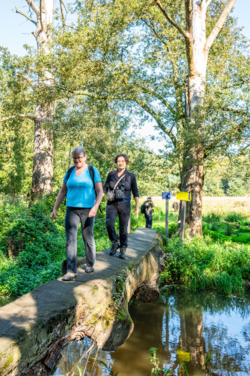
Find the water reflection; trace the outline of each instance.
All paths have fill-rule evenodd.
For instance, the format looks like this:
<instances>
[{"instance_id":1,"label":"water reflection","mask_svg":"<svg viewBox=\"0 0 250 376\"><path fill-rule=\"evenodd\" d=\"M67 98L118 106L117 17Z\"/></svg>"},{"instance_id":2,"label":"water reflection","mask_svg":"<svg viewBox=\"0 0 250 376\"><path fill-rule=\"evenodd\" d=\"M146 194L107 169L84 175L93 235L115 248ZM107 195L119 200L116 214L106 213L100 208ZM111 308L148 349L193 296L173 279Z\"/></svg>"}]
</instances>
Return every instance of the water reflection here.
<instances>
[{"instance_id":1,"label":"water reflection","mask_svg":"<svg viewBox=\"0 0 250 376\"><path fill-rule=\"evenodd\" d=\"M180 290L175 291L171 290L156 303L149 303L145 304L135 301L130 306L130 313L135 325L135 329L126 343L114 352L108 352L98 351L98 359L106 363L114 373L118 372L120 376L143 376L150 375L151 369L148 350L152 347L158 348L157 355L160 360L162 368L172 369L173 375L186 376L183 361L185 362L189 375L195 376L210 353L211 357L199 375L234 375L241 376L250 374L249 368L250 360L250 297L249 293L245 298L232 298L205 292L193 294ZM92 359L86 364L86 357L79 362L84 353L91 345L91 341L86 339L80 343L71 343L63 352L61 361L53 376L79 375L78 369L74 365L78 364L82 372L86 367L86 376L102 376L110 374L105 366ZM96 349L93 349L89 358L95 358Z\"/></svg>"}]
</instances>

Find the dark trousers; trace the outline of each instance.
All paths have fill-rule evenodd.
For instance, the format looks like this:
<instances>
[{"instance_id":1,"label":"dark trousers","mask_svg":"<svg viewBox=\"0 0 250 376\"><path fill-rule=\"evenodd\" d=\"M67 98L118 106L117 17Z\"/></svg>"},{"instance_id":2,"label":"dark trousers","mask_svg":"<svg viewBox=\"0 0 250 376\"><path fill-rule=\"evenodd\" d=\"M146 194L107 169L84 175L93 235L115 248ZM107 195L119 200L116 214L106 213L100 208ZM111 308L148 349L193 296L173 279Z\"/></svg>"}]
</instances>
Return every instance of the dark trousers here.
<instances>
[{"instance_id":1,"label":"dark trousers","mask_svg":"<svg viewBox=\"0 0 250 376\"><path fill-rule=\"evenodd\" d=\"M145 213L146 224L146 228L152 228L152 223L153 217L152 213Z\"/></svg>"},{"instance_id":2,"label":"dark trousers","mask_svg":"<svg viewBox=\"0 0 250 376\"><path fill-rule=\"evenodd\" d=\"M106 210L106 227L108 232L109 238L112 241L118 241L117 235L115 229L115 221L118 215L119 219L119 225L120 245L126 247L128 243L127 238L128 238L127 229L130 216L131 209L131 205L130 201L128 202L114 202L107 205Z\"/></svg>"},{"instance_id":3,"label":"dark trousers","mask_svg":"<svg viewBox=\"0 0 250 376\"><path fill-rule=\"evenodd\" d=\"M73 273L77 273L77 262L76 258L77 254L77 235L79 224L81 221L82 235L85 246L86 260L86 265L93 267L95 264L96 251L94 237L93 233L95 217L88 218L90 208L77 208L67 207L66 215L65 219L66 241L67 270L67 272Z\"/></svg>"}]
</instances>

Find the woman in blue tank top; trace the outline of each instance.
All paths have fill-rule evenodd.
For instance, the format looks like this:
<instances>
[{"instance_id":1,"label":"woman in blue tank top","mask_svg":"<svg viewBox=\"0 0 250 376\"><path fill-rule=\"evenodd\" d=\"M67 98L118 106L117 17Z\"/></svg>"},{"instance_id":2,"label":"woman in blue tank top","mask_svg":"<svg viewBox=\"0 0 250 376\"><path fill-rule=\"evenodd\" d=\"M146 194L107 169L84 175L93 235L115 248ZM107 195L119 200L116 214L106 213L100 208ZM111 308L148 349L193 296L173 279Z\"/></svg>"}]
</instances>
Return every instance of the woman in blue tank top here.
<instances>
[{"instance_id":1,"label":"woman in blue tank top","mask_svg":"<svg viewBox=\"0 0 250 376\"><path fill-rule=\"evenodd\" d=\"M103 196L103 192L101 180L99 172L95 167L86 164L87 155L83 147L76 147L72 153L72 157L74 164L66 173L64 178L62 187L57 197L55 205L50 218L55 219L58 208L67 194L67 208L65 220L66 240L67 272L62 279L64 281L71 281L76 279L77 275L77 234L79 222L81 222L83 241L84 239L86 258L86 267L85 272L90 273L94 271L95 261L95 244L93 232L95 217L99 206Z\"/></svg>"}]
</instances>

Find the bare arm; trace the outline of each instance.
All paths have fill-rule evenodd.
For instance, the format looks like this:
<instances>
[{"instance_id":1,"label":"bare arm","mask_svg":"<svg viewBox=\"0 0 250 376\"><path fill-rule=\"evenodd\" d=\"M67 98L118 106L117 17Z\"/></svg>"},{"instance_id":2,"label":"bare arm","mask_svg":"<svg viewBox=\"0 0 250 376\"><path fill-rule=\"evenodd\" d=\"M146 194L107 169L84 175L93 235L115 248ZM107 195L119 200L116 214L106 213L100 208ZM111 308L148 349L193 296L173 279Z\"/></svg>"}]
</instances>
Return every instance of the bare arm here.
<instances>
[{"instance_id":1,"label":"bare arm","mask_svg":"<svg viewBox=\"0 0 250 376\"><path fill-rule=\"evenodd\" d=\"M57 211L65 196L66 196L67 190L66 183L62 183L64 184L62 185L61 190L60 190L55 203L53 211L51 215L52 220L53 219L57 219L56 218Z\"/></svg>"},{"instance_id":2,"label":"bare arm","mask_svg":"<svg viewBox=\"0 0 250 376\"><path fill-rule=\"evenodd\" d=\"M101 182L97 182L96 184L95 182L95 189L97 193L96 201L94 206L91 209L89 213L89 217L95 217L97 213L98 208L102 200L103 196L103 191L102 184Z\"/></svg>"},{"instance_id":3,"label":"bare arm","mask_svg":"<svg viewBox=\"0 0 250 376\"><path fill-rule=\"evenodd\" d=\"M135 197L135 201L136 205L134 211L134 213L138 215L139 213L139 197Z\"/></svg>"}]
</instances>

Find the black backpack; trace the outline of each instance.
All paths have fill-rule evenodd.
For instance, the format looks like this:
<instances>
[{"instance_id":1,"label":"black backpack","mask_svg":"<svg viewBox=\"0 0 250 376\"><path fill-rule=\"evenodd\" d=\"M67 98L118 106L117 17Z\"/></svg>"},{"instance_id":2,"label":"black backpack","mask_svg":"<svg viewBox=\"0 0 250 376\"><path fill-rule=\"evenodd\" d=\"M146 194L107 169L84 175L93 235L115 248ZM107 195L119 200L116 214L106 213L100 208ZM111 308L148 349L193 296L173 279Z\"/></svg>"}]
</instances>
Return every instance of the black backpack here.
<instances>
[{"instance_id":1,"label":"black backpack","mask_svg":"<svg viewBox=\"0 0 250 376\"><path fill-rule=\"evenodd\" d=\"M144 202L141 206L141 213L144 214L145 214L145 206L146 202Z\"/></svg>"},{"instance_id":2,"label":"black backpack","mask_svg":"<svg viewBox=\"0 0 250 376\"><path fill-rule=\"evenodd\" d=\"M91 179L93 183L94 191L95 189L94 174L94 170L93 165L88 165L88 169L91 177ZM66 177L67 182L72 172L75 168L75 166L70 167L67 171L66 176ZM66 204L67 194L65 197L65 206ZM95 190L95 195L97 196L96 192ZM100 211L101 211L100 205L99 207Z\"/></svg>"}]
</instances>

